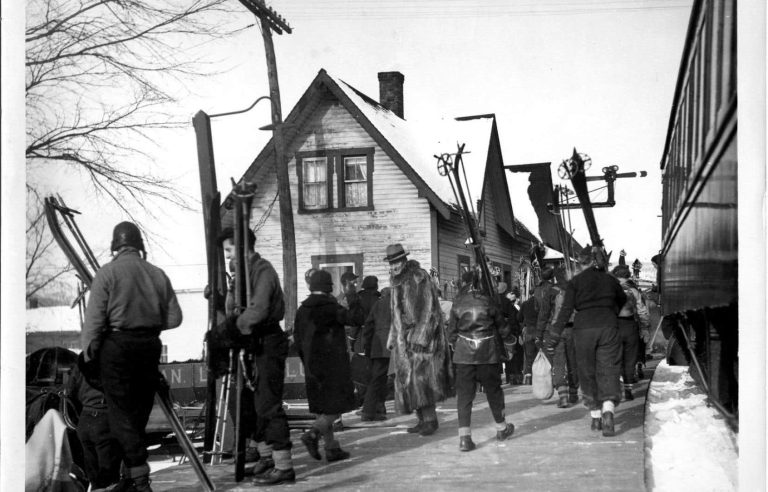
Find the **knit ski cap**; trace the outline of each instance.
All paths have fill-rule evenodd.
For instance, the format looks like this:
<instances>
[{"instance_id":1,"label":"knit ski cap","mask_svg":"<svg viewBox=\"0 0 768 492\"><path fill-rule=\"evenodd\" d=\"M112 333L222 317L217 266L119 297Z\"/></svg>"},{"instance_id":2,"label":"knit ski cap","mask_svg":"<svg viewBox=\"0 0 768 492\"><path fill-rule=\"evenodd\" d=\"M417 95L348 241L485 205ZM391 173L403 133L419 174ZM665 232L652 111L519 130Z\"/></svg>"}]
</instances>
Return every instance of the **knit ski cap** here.
<instances>
[{"instance_id":1,"label":"knit ski cap","mask_svg":"<svg viewBox=\"0 0 768 492\"><path fill-rule=\"evenodd\" d=\"M363 279L362 286L361 284L362 289L374 290L378 290L378 278L375 276L367 276Z\"/></svg>"},{"instance_id":2,"label":"knit ski cap","mask_svg":"<svg viewBox=\"0 0 768 492\"><path fill-rule=\"evenodd\" d=\"M310 291L319 291L328 293L332 292L333 288L333 283L331 275L328 271L321 270L313 272L310 278Z\"/></svg>"}]
</instances>

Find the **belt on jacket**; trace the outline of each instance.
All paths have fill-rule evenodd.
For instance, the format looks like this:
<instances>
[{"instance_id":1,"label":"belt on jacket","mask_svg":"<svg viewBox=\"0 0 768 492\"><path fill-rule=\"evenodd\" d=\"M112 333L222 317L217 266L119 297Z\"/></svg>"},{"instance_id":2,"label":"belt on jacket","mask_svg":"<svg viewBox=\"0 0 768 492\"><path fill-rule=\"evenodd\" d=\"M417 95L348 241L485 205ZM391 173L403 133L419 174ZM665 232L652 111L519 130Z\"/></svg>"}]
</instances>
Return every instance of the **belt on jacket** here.
<instances>
[{"instance_id":1,"label":"belt on jacket","mask_svg":"<svg viewBox=\"0 0 768 492\"><path fill-rule=\"evenodd\" d=\"M126 333L131 334L139 336L141 335L146 336L159 336L160 332L162 331L160 327L154 328L146 328L142 327L134 328L122 328L114 327L109 330L113 332Z\"/></svg>"},{"instance_id":2,"label":"belt on jacket","mask_svg":"<svg viewBox=\"0 0 768 492\"><path fill-rule=\"evenodd\" d=\"M491 336L475 339L477 338L471 338L461 335L457 335L460 337L466 340L471 344L474 349L476 349L479 347L480 343L486 340L494 338L496 336Z\"/></svg>"}]
</instances>

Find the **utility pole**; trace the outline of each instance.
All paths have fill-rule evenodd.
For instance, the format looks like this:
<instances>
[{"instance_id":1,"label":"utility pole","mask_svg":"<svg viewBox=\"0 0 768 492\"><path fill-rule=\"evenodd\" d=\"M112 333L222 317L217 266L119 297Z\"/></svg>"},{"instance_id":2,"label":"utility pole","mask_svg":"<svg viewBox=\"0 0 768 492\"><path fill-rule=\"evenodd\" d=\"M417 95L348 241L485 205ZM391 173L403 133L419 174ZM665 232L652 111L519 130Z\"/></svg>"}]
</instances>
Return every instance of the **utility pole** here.
<instances>
[{"instance_id":1,"label":"utility pole","mask_svg":"<svg viewBox=\"0 0 768 492\"><path fill-rule=\"evenodd\" d=\"M293 333L293 315L297 308L297 282L295 238L293 216L288 169L284 154L283 127L276 60L272 38L272 29L280 35L284 31L288 33L293 32L285 20L270 8L266 6L263 0L239 0L243 5L255 15L260 22L262 35L264 42L270 92L272 125L261 129L271 129L273 133L273 139L278 190L281 231L283 246L283 286L286 303L285 329L288 334Z\"/></svg>"}]
</instances>

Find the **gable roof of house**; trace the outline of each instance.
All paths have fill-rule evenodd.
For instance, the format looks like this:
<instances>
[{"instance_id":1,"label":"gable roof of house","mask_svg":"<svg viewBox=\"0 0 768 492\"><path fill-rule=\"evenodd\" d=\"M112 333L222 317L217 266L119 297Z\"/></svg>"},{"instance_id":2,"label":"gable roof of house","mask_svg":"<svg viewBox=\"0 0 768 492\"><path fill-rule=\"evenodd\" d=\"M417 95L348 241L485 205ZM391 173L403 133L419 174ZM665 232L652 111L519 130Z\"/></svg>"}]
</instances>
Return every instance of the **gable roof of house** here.
<instances>
[{"instance_id":1,"label":"gable roof of house","mask_svg":"<svg viewBox=\"0 0 768 492\"><path fill-rule=\"evenodd\" d=\"M313 112L325 95L329 95L337 99L415 185L419 191L443 217L449 218L452 204L456 203L449 179L439 174L435 155L456 152L459 144L466 144L463 159L468 181L468 194L473 204L481 197L486 172L486 166L492 138L498 138L495 128L495 116L491 114L459 118L445 118L426 120L404 120L372 99L342 80L331 76L322 68L285 120L284 141L289 142L299 133L302 124ZM255 181L273 164L273 143L271 138L242 177L246 180ZM513 238L515 231L511 220L506 220L503 226ZM501 217L512 217L511 203L508 199L505 204L496 204L510 208L508 213ZM499 179L507 180L502 167Z\"/></svg>"}]
</instances>

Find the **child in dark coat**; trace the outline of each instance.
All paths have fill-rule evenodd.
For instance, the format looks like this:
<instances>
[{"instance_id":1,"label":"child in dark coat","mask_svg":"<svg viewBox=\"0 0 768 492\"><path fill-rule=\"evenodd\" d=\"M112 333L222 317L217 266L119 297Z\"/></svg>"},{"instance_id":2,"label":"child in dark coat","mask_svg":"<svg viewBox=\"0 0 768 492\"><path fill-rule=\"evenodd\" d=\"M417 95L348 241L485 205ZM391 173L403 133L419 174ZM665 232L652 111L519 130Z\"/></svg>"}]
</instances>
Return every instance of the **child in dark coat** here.
<instances>
[{"instance_id":1,"label":"child in dark coat","mask_svg":"<svg viewBox=\"0 0 768 492\"><path fill-rule=\"evenodd\" d=\"M84 365L84 360L82 352L78 359L78 364L72 369L67 385L67 393L81 408L77 428L77 434L83 448L86 474L91 484L92 490L102 489L120 480L120 467L122 459L122 453L118 442L111 434L108 420L107 407L104 393L90 384L86 379L81 369Z\"/></svg>"},{"instance_id":2,"label":"child in dark coat","mask_svg":"<svg viewBox=\"0 0 768 492\"><path fill-rule=\"evenodd\" d=\"M332 279L328 272L322 270L312 273L310 280L310 296L303 301L296 314L294 336L304 367L309 410L318 416L310 429L300 437L311 456L316 459L321 459L318 447L320 435L324 438L326 460L330 462L349 458L349 453L341 449L338 441L334 438L333 423L343 413L355 409L355 400L347 347L345 325L362 324L361 310L356 299L351 299L349 303L350 309L341 306L332 295Z\"/></svg>"}]
</instances>

